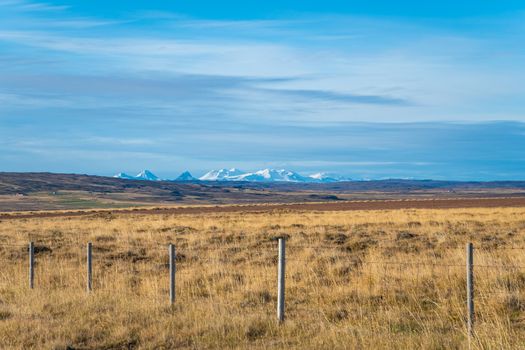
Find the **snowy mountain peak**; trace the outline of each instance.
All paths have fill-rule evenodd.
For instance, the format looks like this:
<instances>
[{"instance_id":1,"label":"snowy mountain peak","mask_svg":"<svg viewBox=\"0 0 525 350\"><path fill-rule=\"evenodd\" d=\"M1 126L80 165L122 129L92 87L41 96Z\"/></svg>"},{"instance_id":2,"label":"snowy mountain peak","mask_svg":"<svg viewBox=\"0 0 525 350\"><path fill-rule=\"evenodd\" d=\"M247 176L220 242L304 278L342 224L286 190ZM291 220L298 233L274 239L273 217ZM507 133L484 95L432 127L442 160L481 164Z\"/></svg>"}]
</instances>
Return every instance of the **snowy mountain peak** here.
<instances>
[{"instance_id":1,"label":"snowy mountain peak","mask_svg":"<svg viewBox=\"0 0 525 350\"><path fill-rule=\"evenodd\" d=\"M132 180L141 180L156 181L160 181L161 179L159 178L150 171L148 170L143 170L143 171L136 175L137 176L132 176L127 174L123 172L121 172L113 176L115 178L125 179Z\"/></svg>"},{"instance_id":2,"label":"snowy mountain peak","mask_svg":"<svg viewBox=\"0 0 525 350\"><path fill-rule=\"evenodd\" d=\"M317 173L309 175L310 178L318 180L321 180L327 177L326 173L320 172L318 173Z\"/></svg>"},{"instance_id":3,"label":"snowy mountain peak","mask_svg":"<svg viewBox=\"0 0 525 350\"><path fill-rule=\"evenodd\" d=\"M135 179L153 181L158 181L161 179L158 177L150 171L148 170L144 170L135 176Z\"/></svg>"},{"instance_id":4,"label":"snowy mountain peak","mask_svg":"<svg viewBox=\"0 0 525 350\"><path fill-rule=\"evenodd\" d=\"M331 182L348 181L349 179L336 175L323 172L319 172L319 173L312 174L307 177L311 178L317 182Z\"/></svg>"},{"instance_id":5,"label":"snowy mountain peak","mask_svg":"<svg viewBox=\"0 0 525 350\"><path fill-rule=\"evenodd\" d=\"M113 176L114 178L127 179L134 179L134 177L125 173L121 172Z\"/></svg>"},{"instance_id":6,"label":"snowy mountain peak","mask_svg":"<svg viewBox=\"0 0 525 350\"><path fill-rule=\"evenodd\" d=\"M303 182L307 179L295 172L284 169L265 169L259 172L267 179L271 181L278 181L299 182Z\"/></svg>"},{"instance_id":7,"label":"snowy mountain peak","mask_svg":"<svg viewBox=\"0 0 525 350\"><path fill-rule=\"evenodd\" d=\"M212 170L199 178L200 180L209 181L217 181L226 180L224 181L230 180L231 177L235 177L243 174L244 172L240 170L235 168L230 168L232 169L226 169Z\"/></svg>"},{"instance_id":8,"label":"snowy mountain peak","mask_svg":"<svg viewBox=\"0 0 525 350\"><path fill-rule=\"evenodd\" d=\"M300 175L294 172L283 169L271 169L267 168L250 173L246 173L235 176L231 176L227 178L227 180L234 181L245 181L268 182L275 181L298 182L305 182L307 179Z\"/></svg>"},{"instance_id":9,"label":"snowy mountain peak","mask_svg":"<svg viewBox=\"0 0 525 350\"><path fill-rule=\"evenodd\" d=\"M189 171L185 171L176 178L175 181L194 181L198 179L194 177L193 177L191 173Z\"/></svg>"}]
</instances>

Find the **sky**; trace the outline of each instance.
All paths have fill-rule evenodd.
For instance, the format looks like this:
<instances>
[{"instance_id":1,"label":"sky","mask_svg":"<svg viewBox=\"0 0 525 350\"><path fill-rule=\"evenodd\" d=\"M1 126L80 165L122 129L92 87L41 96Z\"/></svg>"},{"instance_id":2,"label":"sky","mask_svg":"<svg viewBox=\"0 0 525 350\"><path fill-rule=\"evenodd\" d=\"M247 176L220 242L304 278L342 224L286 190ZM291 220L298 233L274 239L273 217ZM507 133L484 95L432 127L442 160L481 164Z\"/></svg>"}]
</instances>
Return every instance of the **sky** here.
<instances>
[{"instance_id":1,"label":"sky","mask_svg":"<svg viewBox=\"0 0 525 350\"><path fill-rule=\"evenodd\" d=\"M163 178L173 178L186 169L198 176L211 169L236 167L248 171L269 167L285 168L307 174L322 171L360 179L404 178L462 180L525 180L525 3L521 1L332 1L245 1L58 1L0 0L0 171L42 171L104 175L149 169Z\"/></svg>"}]
</instances>

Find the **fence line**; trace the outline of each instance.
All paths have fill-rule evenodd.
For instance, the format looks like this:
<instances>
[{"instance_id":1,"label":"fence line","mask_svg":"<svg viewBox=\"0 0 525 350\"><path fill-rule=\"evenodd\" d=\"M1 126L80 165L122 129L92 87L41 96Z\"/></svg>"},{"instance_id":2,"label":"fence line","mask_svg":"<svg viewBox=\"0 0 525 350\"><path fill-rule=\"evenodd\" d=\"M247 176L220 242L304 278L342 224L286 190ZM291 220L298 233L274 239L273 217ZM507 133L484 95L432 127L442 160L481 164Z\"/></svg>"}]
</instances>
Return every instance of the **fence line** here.
<instances>
[{"instance_id":1,"label":"fence line","mask_svg":"<svg viewBox=\"0 0 525 350\"><path fill-rule=\"evenodd\" d=\"M235 249L246 249L246 247L234 246L212 247L178 247L178 253L182 260L177 262L176 248L175 244L169 244L166 254L166 245L149 247L133 246L148 251L162 251L167 255L167 263L152 265L162 270L169 270L169 303L173 305L176 301L176 276L196 276L195 272L188 272L185 268L187 264L192 264L209 262L213 263L236 264L232 259L220 258L201 258L197 255L188 257L185 253L203 251L220 251ZM480 293L476 293L474 281L475 277L475 269L506 269L512 272L521 269L525 269L525 265L505 264L496 265L483 263L478 265L474 263L474 247L472 243L468 243L466 249L466 310L466 326L469 344L475 339L475 296L479 296L481 300L488 299L489 295L516 293L521 292L516 288L509 287L504 291L484 290ZM272 251L268 250L271 255L258 255L254 257L271 258L272 263L277 263L277 279L276 283L277 295L277 319L280 323L285 321L286 305L285 301L286 291L286 262L309 263L320 260L310 259L300 259L286 256L288 250L309 248L322 250L329 249L336 251L340 246L291 245L287 248L286 237L279 237L277 247L264 244L255 245L251 248L260 250L272 248ZM378 280L382 281L392 274L388 267L394 266L393 271L397 267L400 276L403 268L410 266L417 267L416 276L416 285L420 285L420 267L446 267L447 275L450 281L450 268L465 267L465 264L445 264L429 262L377 261L364 261L358 259L349 262L354 266L368 266L370 279L368 285L369 295L372 295L371 266L379 266L383 268ZM102 254L99 258L98 253L109 252L105 250L98 250L96 245L89 241L86 246L86 293L93 293L93 261L105 261L106 259ZM15 248L28 247L29 273L29 289L35 289L35 268L38 258L34 252L42 245L36 245L32 240L28 245L0 244L0 247ZM492 248L492 250L525 250L521 247L503 247L501 248ZM486 253L492 251L482 245L476 252ZM382 296L386 287L384 283L378 283ZM348 287L354 288L357 295L357 285ZM144 265L151 264L151 261L145 261ZM349 256L336 256L341 259ZM117 259L113 258L109 261L119 260L117 254ZM69 246L60 244L59 247L65 247ZM235 302L230 305L239 306ZM345 287L342 283L338 288ZM229 271L233 271L230 266Z\"/></svg>"}]
</instances>

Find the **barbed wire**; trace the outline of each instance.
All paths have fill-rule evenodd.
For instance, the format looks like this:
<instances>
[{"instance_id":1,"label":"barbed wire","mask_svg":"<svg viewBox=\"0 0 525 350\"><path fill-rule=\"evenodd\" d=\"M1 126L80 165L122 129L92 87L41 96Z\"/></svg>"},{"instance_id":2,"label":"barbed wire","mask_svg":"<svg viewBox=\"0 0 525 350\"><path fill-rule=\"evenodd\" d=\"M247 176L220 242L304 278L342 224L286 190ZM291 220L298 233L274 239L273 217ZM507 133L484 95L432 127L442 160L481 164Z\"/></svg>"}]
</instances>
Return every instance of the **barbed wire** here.
<instances>
[{"instance_id":1,"label":"barbed wire","mask_svg":"<svg viewBox=\"0 0 525 350\"><path fill-rule=\"evenodd\" d=\"M248 245L200 246L188 246L176 247L178 257L183 257L177 260L176 265L185 265L211 263L224 265L239 264L269 264L273 265L277 263L277 256L276 245L274 241L263 241L259 242L252 242ZM156 243L145 245L139 243L112 242L107 244L93 245L93 255L95 261L110 265L125 262L133 264L147 264L159 258L166 259L168 254L168 243ZM293 263L334 263L330 259L340 259L349 258L347 246L335 243L334 245L312 244L289 244L287 250L292 254L297 249L329 250L339 255L333 256L313 256L309 258L286 257L286 261ZM348 263L357 266L375 265L385 268L389 266L411 267L429 267L433 268L442 267L450 268L457 267L465 268L465 263L418 262L398 261L369 261L356 257ZM53 259L52 254L55 250L75 248L82 252L87 244L76 242L42 242L34 241L35 255L42 255L36 259L38 264L43 258L45 262ZM229 256L224 256L216 258L208 256L202 256L191 253L198 252L221 252L226 250L252 253L250 255L237 258ZM495 264L473 264L474 268L483 269L525 269L525 265L509 263ZM477 246L476 250L485 253L504 250L525 250L525 247L512 246L508 247L482 246ZM29 244L5 242L0 244L0 252L9 251L4 248L16 248L22 250L28 250ZM0 255L0 259L6 261L13 261L23 257L19 254L6 258ZM71 260L81 262L82 258L80 253L77 258L70 256ZM137 249L141 253L137 255L128 254ZM164 254L151 256L151 252ZM119 251L117 248L125 248L129 250ZM458 250L458 248L448 248L445 250ZM55 259L62 259L65 257L59 256ZM168 268L165 263L162 268ZM37 250L45 248L42 252Z\"/></svg>"},{"instance_id":2,"label":"barbed wire","mask_svg":"<svg viewBox=\"0 0 525 350\"><path fill-rule=\"evenodd\" d=\"M228 245L211 247L209 246L181 246L174 244L177 251L214 251L238 249L241 250L256 249L261 250L272 249L276 249L277 245L269 243L267 244L254 244L250 245ZM138 243L136 244L108 243L101 245L93 244L93 250L102 249L115 249L122 248L166 251L171 243L161 244L153 244L149 243L146 245ZM287 250L304 249L327 250L332 250L339 253L343 252L347 253L351 247L343 244L325 245L297 245L287 244ZM35 247L45 247L51 249L57 249L74 247L77 248L85 248L88 243L79 243L47 242L33 241ZM475 249L484 253L490 253L491 251L512 250L525 250L525 247L514 246L512 247L497 247L475 246ZM0 248L27 248L29 243L0 243ZM462 249L462 247L438 247L439 251L456 251ZM380 241L382 244L386 241Z\"/></svg>"},{"instance_id":3,"label":"barbed wire","mask_svg":"<svg viewBox=\"0 0 525 350\"><path fill-rule=\"evenodd\" d=\"M194 264L198 265L204 263L218 263L228 265L243 263L251 265L265 263L275 267L277 263L276 257L272 256L253 256L248 259L245 257L234 259L226 257L219 258L201 257L197 256L189 257L185 257L183 261L176 261L176 266L185 266ZM435 267L452 267L465 268L466 264L450 264L431 262L412 262L390 261L374 261L352 260L347 263L356 266L374 265L379 266L402 266ZM150 263L155 260L146 256L112 256L93 254L94 262L97 263L116 265L125 262L135 265L142 265ZM473 268L492 269L515 269L513 270L525 269L525 265L507 264L493 265L495 264L473 264ZM318 263L322 262L331 263L321 258L301 259L287 257L285 262ZM55 261L63 261L64 257L59 256L55 257L47 255L39 258L35 261L49 263ZM10 262L18 260L23 261L27 260L25 256L16 255L10 258L0 256L0 261ZM168 268L168 261L160 266L164 268ZM73 258L72 256L70 261L79 261ZM256 259L266 259L262 261ZM162 258L167 260L167 257ZM514 271L507 271L511 273Z\"/></svg>"},{"instance_id":4,"label":"barbed wire","mask_svg":"<svg viewBox=\"0 0 525 350\"><path fill-rule=\"evenodd\" d=\"M177 250L188 251L203 251L224 250L239 249L243 250L250 249L276 249L277 245L274 241L249 242L243 245L232 245L229 243L221 243L221 246L189 246L185 243L180 245L168 242L164 243L160 243L122 242L108 242L98 245L96 240L92 241L93 249L104 249L109 247L114 248L125 248L155 250L164 250L168 248L170 244L174 244ZM344 243L340 243L334 242L333 245L307 243L307 244L300 243L296 244L288 243L286 248L290 250L299 249L312 249L341 251L345 252L349 247ZM46 248L55 249L74 247L85 248L88 242L74 242L40 241L36 240L32 242L37 247L45 246ZM476 245L475 250L486 252L504 250L525 250L525 246L512 246L508 247L502 246L496 246ZM24 243L0 242L0 248L5 247L22 247L27 248L30 242ZM381 239L374 243L400 243L399 239L390 240ZM437 249L447 251L463 249L460 245L456 247L440 247Z\"/></svg>"},{"instance_id":5,"label":"barbed wire","mask_svg":"<svg viewBox=\"0 0 525 350\"><path fill-rule=\"evenodd\" d=\"M500 246L494 247L480 246L476 246L475 249L480 250L486 251L497 250L525 250L525 247L511 246L513 247L498 247Z\"/></svg>"}]
</instances>

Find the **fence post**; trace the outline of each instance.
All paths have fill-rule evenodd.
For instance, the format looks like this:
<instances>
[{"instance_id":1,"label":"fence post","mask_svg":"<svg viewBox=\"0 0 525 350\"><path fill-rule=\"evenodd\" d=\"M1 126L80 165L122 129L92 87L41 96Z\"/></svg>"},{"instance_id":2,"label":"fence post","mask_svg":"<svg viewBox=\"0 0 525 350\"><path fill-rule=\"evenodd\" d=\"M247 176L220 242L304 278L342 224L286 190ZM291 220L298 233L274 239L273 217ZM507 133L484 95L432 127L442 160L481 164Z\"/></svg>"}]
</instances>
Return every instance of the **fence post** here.
<instances>
[{"instance_id":1,"label":"fence post","mask_svg":"<svg viewBox=\"0 0 525 350\"><path fill-rule=\"evenodd\" d=\"M87 246L87 291L89 294L92 290L92 243L88 241Z\"/></svg>"},{"instance_id":2,"label":"fence post","mask_svg":"<svg viewBox=\"0 0 525 350\"><path fill-rule=\"evenodd\" d=\"M176 295L175 292L175 286L176 260L176 256L175 247L173 244L169 244L169 262L170 284L170 304L174 304Z\"/></svg>"},{"instance_id":3,"label":"fence post","mask_svg":"<svg viewBox=\"0 0 525 350\"><path fill-rule=\"evenodd\" d=\"M29 244L29 288L32 289L34 288L34 242L31 241Z\"/></svg>"},{"instance_id":4,"label":"fence post","mask_svg":"<svg viewBox=\"0 0 525 350\"><path fill-rule=\"evenodd\" d=\"M278 250L279 254L278 261L278 288L277 311L277 317L280 323L284 321L285 313L285 245L286 239L282 237L278 239Z\"/></svg>"},{"instance_id":5,"label":"fence post","mask_svg":"<svg viewBox=\"0 0 525 350\"><path fill-rule=\"evenodd\" d=\"M470 349L471 343L471 339L474 334L474 284L473 261L473 244L468 242L466 247L467 275L467 307L468 311L467 326L469 346Z\"/></svg>"}]
</instances>

